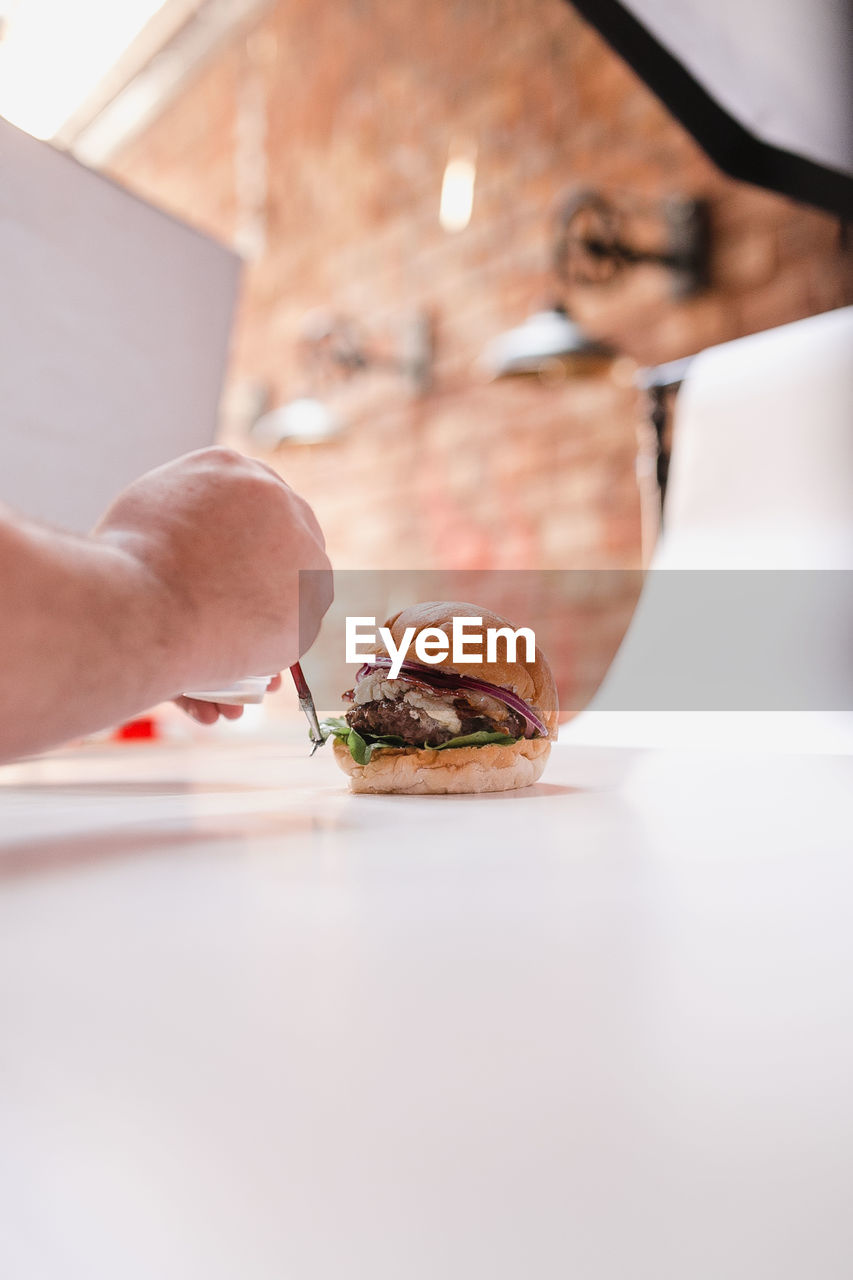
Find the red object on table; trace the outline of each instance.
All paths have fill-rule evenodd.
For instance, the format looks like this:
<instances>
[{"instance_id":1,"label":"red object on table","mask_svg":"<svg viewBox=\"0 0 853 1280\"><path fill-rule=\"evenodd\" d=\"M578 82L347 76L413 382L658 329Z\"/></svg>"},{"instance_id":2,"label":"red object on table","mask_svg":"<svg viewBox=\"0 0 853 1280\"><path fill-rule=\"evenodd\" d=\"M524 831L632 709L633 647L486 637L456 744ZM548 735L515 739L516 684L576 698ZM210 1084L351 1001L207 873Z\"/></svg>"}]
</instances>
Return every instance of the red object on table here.
<instances>
[{"instance_id":1,"label":"red object on table","mask_svg":"<svg viewBox=\"0 0 853 1280\"><path fill-rule=\"evenodd\" d=\"M159 737L156 719L151 716L144 716L129 721L117 728L113 736L115 741L140 740L150 740Z\"/></svg>"}]
</instances>

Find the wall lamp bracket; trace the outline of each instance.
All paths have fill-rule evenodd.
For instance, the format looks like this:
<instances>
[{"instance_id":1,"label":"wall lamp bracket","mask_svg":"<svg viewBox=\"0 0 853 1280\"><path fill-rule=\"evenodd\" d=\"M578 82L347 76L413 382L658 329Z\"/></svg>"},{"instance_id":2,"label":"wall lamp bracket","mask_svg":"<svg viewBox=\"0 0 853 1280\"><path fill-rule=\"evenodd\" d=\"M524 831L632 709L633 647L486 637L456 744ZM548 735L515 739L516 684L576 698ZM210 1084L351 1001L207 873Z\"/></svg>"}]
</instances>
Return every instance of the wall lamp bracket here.
<instances>
[{"instance_id":1,"label":"wall lamp bracket","mask_svg":"<svg viewBox=\"0 0 853 1280\"><path fill-rule=\"evenodd\" d=\"M365 341L358 327L352 320L324 311L312 312L303 322L301 340L306 352L306 358L318 374L337 375L348 378L373 369L400 374L406 381L412 394L418 396L425 394L431 386L434 355L434 329L431 316L424 310L414 309L402 317L397 324L392 351L386 351Z\"/></svg>"},{"instance_id":2,"label":"wall lamp bracket","mask_svg":"<svg viewBox=\"0 0 853 1280\"><path fill-rule=\"evenodd\" d=\"M672 196L655 205L623 207L594 190L580 190L569 195L558 208L558 225L554 249L554 266L558 277L568 284L584 286L610 284L627 269L646 264L660 267L670 272L670 288L673 299L684 299L699 293L707 286L710 230L708 204L702 200ZM654 222L656 246L642 246L629 238L628 226L639 219L645 224Z\"/></svg>"}]
</instances>

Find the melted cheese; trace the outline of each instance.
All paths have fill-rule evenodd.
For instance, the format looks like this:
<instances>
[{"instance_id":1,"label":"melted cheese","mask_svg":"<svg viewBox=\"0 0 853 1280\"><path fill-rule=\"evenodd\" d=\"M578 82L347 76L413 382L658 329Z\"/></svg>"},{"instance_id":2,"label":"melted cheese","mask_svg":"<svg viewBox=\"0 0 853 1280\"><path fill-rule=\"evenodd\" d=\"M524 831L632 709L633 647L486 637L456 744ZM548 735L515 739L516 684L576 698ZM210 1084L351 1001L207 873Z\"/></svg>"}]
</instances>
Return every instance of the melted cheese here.
<instances>
[{"instance_id":1,"label":"melted cheese","mask_svg":"<svg viewBox=\"0 0 853 1280\"><path fill-rule=\"evenodd\" d=\"M366 675L355 685L353 701L355 705L381 700L396 701L401 700L411 707L429 716L437 723L455 733L461 729L461 721L452 703L438 694L433 695L405 680L388 680L383 671L377 670Z\"/></svg>"},{"instance_id":2,"label":"melted cheese","mask_svg":"<svg viewBox=\"0 0 853 1280\"><path fill-rule=\"evenodd\" d=\"M428 715L435 721L453 732L458 732L461 728L461 721L454 707L439 697L431 697L416 689L411 689L403 695L403 701Z\"/></svg>"}]
</instances>

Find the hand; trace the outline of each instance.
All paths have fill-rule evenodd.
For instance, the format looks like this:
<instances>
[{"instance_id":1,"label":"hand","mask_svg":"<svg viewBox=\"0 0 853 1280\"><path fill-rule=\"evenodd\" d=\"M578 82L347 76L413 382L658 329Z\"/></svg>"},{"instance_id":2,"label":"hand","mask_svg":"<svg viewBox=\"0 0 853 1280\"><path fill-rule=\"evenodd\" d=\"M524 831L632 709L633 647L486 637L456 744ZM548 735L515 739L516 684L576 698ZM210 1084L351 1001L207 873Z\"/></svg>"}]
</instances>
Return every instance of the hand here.
<instances>
[{"instance_id":1,"label":"hand","mask_svg":"<svg viewBox=\"0 0 853 1280\"><path fill-rule=\"evenodd\" d=\"M164 651L174 663L176 693L182 688L216 687L256 671L278 671L293 664L312 643L332 598L331 570L320 529L310 508L270 467L219 447L195 452L144 475L118 496L94 531L94 537L118 547L142 566L149 578ZM314 570L300 593L299 569ZM206 721L213 712L197 712Z\"/></svg>"},{"instance_id":2,"label":"hand","mask_svg":"<svg viewBox=\"0 0 853 1280\"><path fill-rule=\"evenodd\" d=\"M236 720L243 715L244 705L210 703L206 700L194 699L182 695L174 700L176 705L199 723L205 725L213 725L221 716L230 720ZM282 679L280 674L272 677L268 683L266 693L276 692L281 687Z\"/></svg>"}]
</instances>

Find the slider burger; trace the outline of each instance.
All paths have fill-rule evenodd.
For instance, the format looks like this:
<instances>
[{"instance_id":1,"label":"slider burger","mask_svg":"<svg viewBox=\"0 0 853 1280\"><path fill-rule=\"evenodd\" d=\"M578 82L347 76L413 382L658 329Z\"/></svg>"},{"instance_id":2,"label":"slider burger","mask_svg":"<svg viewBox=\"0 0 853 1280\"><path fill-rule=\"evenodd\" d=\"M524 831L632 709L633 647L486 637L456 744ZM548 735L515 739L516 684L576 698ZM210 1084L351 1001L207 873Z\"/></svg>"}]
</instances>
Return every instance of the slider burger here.
<instances>
[{"instance_id":1,"label":"slider burger","mask_svg":"<svg viewBox=\"0 0 853 1280\"><path fill-rule=\"evenodd\" d=\"M487 660L486 631L513 627L511 623L481 607L461 602L426 602L404 609L385 624L398 651L430 628L434 654L436 631L448 636L447 652L433 665L391 657L385 648L378 649L358 671L353 689L342 696L351 704L343 717L324 721L324 731L334 736L334 755L340 767L349 775L352 792L430 794L501 791L529 786L540 777L557 734L558 699L550 667L538 647L532 657L522 640L513 648L499 636ZM478 627L466 623L465 652L481 656L454 664L450 643L454 618L481 618L483 635L477 640ZM392 664L399 668L392 677Z\"/></svg>"}]
</instances>

